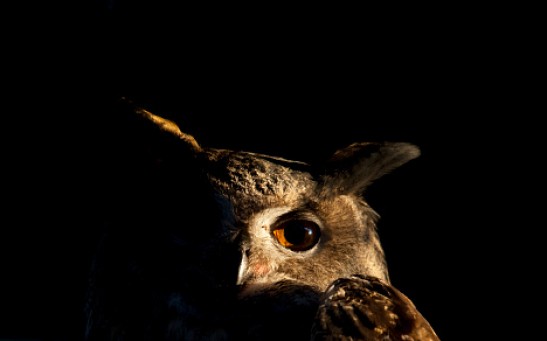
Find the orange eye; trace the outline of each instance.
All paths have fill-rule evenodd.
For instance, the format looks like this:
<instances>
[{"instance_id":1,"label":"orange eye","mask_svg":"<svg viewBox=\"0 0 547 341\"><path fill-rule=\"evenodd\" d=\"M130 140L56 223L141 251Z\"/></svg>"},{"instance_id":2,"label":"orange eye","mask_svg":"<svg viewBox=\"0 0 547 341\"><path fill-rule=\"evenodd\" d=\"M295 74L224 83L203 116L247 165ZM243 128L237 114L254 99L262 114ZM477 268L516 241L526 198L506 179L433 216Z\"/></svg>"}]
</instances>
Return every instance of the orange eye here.
<instances>
[{"instance_id":1,"label":"orange eye","mask_svg":"<svg viewBox=\"0 0 547 341\"><path fill-rule=\"evenodd\" d=\"M284 247L292 251L305 251L310 249L318 243L321 234L319 226L313 222L305 220L290 220L277 225L272 232L277 241Z\"/></svg>"}]
</instances>

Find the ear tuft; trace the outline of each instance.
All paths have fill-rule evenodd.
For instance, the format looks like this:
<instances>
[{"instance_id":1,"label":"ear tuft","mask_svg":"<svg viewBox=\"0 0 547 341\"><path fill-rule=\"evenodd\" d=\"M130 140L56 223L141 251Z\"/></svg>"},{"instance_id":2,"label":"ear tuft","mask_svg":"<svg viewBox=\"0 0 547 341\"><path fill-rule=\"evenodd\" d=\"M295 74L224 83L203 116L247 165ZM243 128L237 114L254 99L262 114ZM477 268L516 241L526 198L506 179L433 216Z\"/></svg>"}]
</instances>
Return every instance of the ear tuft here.
<instances>
[{"instance_id":1,"label":"ear tuft","mask_svg":"<svg viewBox=\"0 0 547 341\"><path fill-rule=\"evenodd\" d=\"M380 143L372 142L361 142L359 143L354 143L345 148L336 151L327 163L328 181L342 192L359 194L369 185L374 181L411 160L417 158L420 154L420 149L413 144L401 142L384 142Z\"/></svg>"},{"instance_id":2,"label":"ear tuft","mask_svg":"<svg viewBox=\"0 0 547 341\"><path fill-rule=\"evenodd\" d=\"M184 141L193 152L201 152L202 150L201 146L198 143L193 136L182 132L179 127L175 122L154 114L136 105L126 98L122 98L122 100L132 107L133 111L138 115L154 124L158 128L162 131L166 132L175 136Z\"/></svg>"}]
</instances>

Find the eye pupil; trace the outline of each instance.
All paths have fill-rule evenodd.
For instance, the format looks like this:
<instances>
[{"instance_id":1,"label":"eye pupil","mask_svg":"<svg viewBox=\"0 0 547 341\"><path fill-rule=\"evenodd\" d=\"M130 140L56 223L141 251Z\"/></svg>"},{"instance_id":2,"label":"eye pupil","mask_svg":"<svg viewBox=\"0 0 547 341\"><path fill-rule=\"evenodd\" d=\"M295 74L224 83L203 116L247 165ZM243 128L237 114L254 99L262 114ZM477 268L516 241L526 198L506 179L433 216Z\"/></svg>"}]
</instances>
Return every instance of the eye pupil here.
<instances>
[{"instance_id":1,"label":"eye pupil","mask_svg":"<svg viewBox=\"0 0 547 341\"><path fill-rule=\"evenodd\" d=\"M293 221L285 222L275 227L273 231L272 230L274 236L281 245L293 251L305 251L310 249L318 243L320 235L320 230L318 225L314 222L302 220L295 220Z\"/></svg>"},{"instance_id":2,"label":"eye pupil","mask_svg":"<svg viewBox=\"0 0 547 341\"><path fill-rule=\"evenodd\" d=\"M292 244L301 244L313 236L313 231L310 227L298 224L289 224L285 229L284 233L286 240Z\"/></svg>"}]
</instances>

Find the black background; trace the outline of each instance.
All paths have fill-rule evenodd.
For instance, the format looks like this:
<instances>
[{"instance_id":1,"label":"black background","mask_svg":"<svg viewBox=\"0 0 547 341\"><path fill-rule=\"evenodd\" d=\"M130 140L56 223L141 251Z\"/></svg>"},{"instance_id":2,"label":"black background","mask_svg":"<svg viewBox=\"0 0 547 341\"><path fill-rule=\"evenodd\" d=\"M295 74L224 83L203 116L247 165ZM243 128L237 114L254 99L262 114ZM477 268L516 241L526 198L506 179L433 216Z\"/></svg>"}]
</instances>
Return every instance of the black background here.
<instances>
[{"instance_id":1,"label":"black background","mask_svg":"<svg viewBox=\"0 0 547 341\"><path fill-rule=\"evenodd\" d=\"M511 225L518 195L509 195L514 184L508 181L511 165L526 160L516 142L535 143L522 108L524 102L513 81L521 69L513 67L506 41L513 43L511 22L484 21L487 12L456 8L403 8L281 7L169 5L166 1L98 1L75 4L29 4L5 10L17 18L5 33L2 141L4 178L2 211L5 217L1 241L0 339L77 340L81 334L83 294L89 263L103 213L101 203L108 192L107 172L110 146L124 140L123 126L109 115L117 98L124 96L155 113L172 119L205 146L248 150L307 161L319 160L351 142L388 140L413 142L421 148L422 155L373 184L366 194L369 203L381 214L379 227L394 284L408 295L445 341L468 339L469 325L484 324L484 309L492 313L490 274L499 269L504 248L498 240L502 226ZM493 332L489 322L480 332ZM502 266L510 273L517 272L513 266ZM116 137L107 132L120 130Z\"/></svg>"}]
</instances>

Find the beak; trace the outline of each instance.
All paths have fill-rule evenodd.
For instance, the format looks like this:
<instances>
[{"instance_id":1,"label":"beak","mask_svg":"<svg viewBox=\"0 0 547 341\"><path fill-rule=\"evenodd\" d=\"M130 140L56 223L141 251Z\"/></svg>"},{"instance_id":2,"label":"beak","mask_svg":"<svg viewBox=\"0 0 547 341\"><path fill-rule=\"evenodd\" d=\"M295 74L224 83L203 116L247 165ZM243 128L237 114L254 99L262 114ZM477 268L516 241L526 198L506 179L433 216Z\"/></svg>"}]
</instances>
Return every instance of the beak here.
<instances>
[{"instance_id":1,"label":"beak","mask_svg":"<svg viewBox=\"0 0 547 341\"><path fill-rule=\"evenodd\" d=\"M237 285L241 285L244 283L248 276L248 268L249 264L247 255L248 251L247 249L243 249L242 252L241 258L241 262L239 267L237 280L236 283Z\"/></svg>"}]
</instances>

